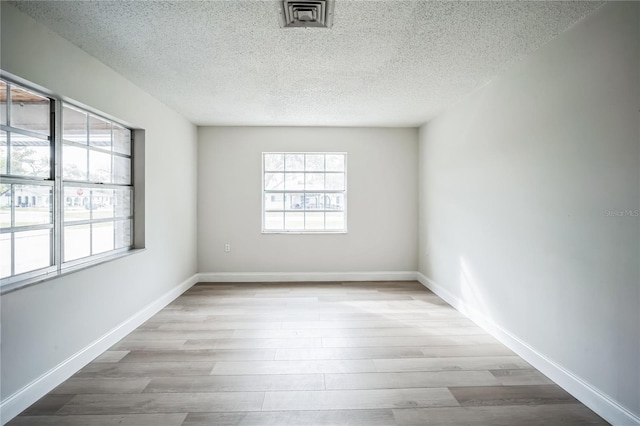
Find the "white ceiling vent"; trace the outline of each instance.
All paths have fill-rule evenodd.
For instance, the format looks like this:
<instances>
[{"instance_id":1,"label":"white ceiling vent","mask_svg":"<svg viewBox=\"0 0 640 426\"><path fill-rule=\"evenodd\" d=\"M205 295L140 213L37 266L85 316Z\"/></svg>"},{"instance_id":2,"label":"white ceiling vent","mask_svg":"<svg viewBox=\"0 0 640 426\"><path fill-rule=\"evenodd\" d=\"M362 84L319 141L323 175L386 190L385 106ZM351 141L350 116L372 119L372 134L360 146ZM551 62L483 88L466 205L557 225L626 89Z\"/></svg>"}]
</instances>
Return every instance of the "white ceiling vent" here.
<instances>
[{"instance_id":1,"label":"white ceiling vent","mask_svg":"<svg viewBox=\"0 0 640 426\"><path fill-rule=\"evenodd\" d=\"M334 0L279 0L278 4L280 19L280 24L282 28L299 27L331 28L333 23Z\"/></svg>"}]
</instances>

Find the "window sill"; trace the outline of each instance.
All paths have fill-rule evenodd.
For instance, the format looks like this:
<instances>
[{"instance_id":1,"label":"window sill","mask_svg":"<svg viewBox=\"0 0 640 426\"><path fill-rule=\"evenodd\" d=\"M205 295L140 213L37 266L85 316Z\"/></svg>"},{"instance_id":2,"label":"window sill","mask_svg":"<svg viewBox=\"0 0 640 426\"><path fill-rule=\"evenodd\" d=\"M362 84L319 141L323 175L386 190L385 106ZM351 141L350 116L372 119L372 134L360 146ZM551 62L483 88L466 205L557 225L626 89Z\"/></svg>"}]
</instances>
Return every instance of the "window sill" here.
<instances>
[{"instance_id":1,"label":"window sill","mask_svg":"<svg viewBox=\"0 0 640 426\"><path fill-rule=\"evenodd\" d=\"M105 263L110 262L125 257L146 251L146 248L135 248L130 250L113 254L73 265L64 267L59 271L55 271L31 277L15 282L3 285L0 289L0 295L4 295L18 290L58 278Z\"/></svg>"},{"instance_id":2,"label":"window sill","mask_svg":"<svg viewBox=\"0 0 640 426\"><path fill-rule=\"evenodd\" d=\"M268 235L277 234L286 235L290 234L297 235L328 235L343 234L347 234L347 230L333 231L329 231L324 230L320 231L262 231L262 235Z\"/></svg>"}]
</instances>

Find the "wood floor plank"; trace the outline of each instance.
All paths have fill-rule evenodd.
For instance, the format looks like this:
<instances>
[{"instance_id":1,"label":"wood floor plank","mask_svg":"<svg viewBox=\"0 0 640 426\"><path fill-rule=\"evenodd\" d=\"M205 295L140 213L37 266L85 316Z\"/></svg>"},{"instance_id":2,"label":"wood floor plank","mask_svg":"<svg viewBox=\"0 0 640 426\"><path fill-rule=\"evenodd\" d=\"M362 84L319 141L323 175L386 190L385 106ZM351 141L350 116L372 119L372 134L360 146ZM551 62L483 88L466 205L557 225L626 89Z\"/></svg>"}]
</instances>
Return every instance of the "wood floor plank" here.
<instances>
[{"instance_id":1,"label":"wood floor plank","mask_svg":"<svg viewBox=\"0 0 640 426\"><path fill-rule=\"evenodd\" d=\"M155 393L167 393L171 392L184 393L219 392L258 391L265 391L286 390L290 391L311 390L325 390L324 374L280 374L278 375L255 375L233 376L200 376L156 378L150 381L144 392Z\"/></svg>"},{"instance_id":2,"label":"wood floor plank","mask_svg":"<svg viewBox=\"0 0 640 426\"><path fill-rule=\"evenodd\" d=\"M486 335L484 331L478 327L443 327L433 326L429 327L415 326L407 324L402 327L362 328L346 328L338 329L328 328L306 329L283 329L261 330L236 330L231 337L236 338L338 338L368 337L404 337L408 336L423 337L427 336Z\"/></svg>"},{"instance_id":3,"label":"wood floor plank","mask_svg":"<svg viewBox=\"0 0 640 426\"><path fill-rule=\"evenodd\" d=\"M293 329L297 330L302 329L360 329L383 328L396 328L406 325L400 320L396 320L385 319L381 320L329 320L307 321L283 321L281 329Z\"/></svg>"},{"instance_id":4,"label":"wood floor plank","mask_svg":"<svg viewBox=\"0 0 640 426\"><path fill-rule=\"evenodd\" d=\"M72 394L68 394L58 395L49 393L25 410L22 414L29 416L34 416L51 415L55 414L66 404L76 396Z\"/></svg>"},{"instance_id":5,"label":"wood floor plank","mask_svg":"<svg viewBox=\"0 0 640 426\"><path fill-rule=\"evenodd\" d=\"M448 371L444 372L368 373L348 374L325 374L326 389L331 390L380 389L423 388L434 387L467 386L496 386L501 383L488 371Z\"/></svg>"},{"instance_id":6,"label":"wood floor plank","mask_svg":"<svg viewBox=\"0 0 640 426\"><path fill-rule=\"evenodd\" d=\"M147 386L151 380L150 378L86 378L72 377L51 391L50 394L104 394L102 393L120 394L141 393Z\"/></svg>"},{"instance_id":7,"label":"wood floor plank","mask_svg":"<svg viewBox=\"0 0 640 426\"><path fill-rule=\"evenodd\" d=\"M582 404L564 404L560 405L518 406L502 406L480 407L397 409L393 410L397 425L428 426L471 426L476 425L499 426L581 426L594 425L603 426L609 424L602 419Z\"/></svg>"},{"instance_id":8,"label":"wood floor plank","mask_svg":"<svg viewBox=\"0 0 640 426\"><path fill-rule=\"evenodd\" d=\"M200 330L174 329L171 330L165 329L161 326L156 330L151 330L147 329L133 332L128 335L127 339L139 341L146 340L152 340L156 341L161 340L171 340L169 341L185 339L215 339L231 337L234 333L234 329L221 329L217 327L212 327Z\"/></svg>"},{"instance_id":9,"label":"wood floor plank","mask_svg":"<svg viewBox=\"0 0 640 426\"><path fill-rule=\"evenodd\" d=\"M459 406L447 388L420 388L418 389L400 389L324 391L280 392L266 392L263 407L264 411L314 410L371 409L413 407Z\"/></svg>"},{"instance_id":10,"label":"wood floor plank","mask_svg":"<svg viewBox=\"0 0 640 426\"><path fill-rule=\"evenodd\" d=\"M252 329L278 329L282 328L282 321L263 321L257 320L255 321L208 321L199 325L187 323L175 322L166 323L159 326L158 329L170 334L169 332L179 332L177 333L188 332L193 333L192 336L198 336L198 333L203 331L215 333L216 331L220 334L214 337L231 337L233 330ZM191 338L198 338L196 337L181 337L186 339ZM214 336L209 337L213 338Z\"/></svg>"},{"instance_id":11,"label":"wood floor plank","mask_svg":"<svg viewBox=\"0 0 640 426\"><path fill-rule=\"evenodd\" d=\"M187 415L186 413L168 413L164 414L135 414L123 415L119 414L105 415L76 415L54 416L20 416L16 418L7 425L12 426L181 426Z\"/></svg>"},{"instance_id":12,"label":"wood floor plank","mask_svg":"<svg viewBox=\"0 0 640 426\"><path fill-rule=\"evenodd\" d=\"M518 405L531 405L552 404L577 403L576 399L554 383L550 385L531 385L509 386L487 386L465 387L451 387L449 388L452 393L461 406Z\"/></svg>"},{"instance_id":13,"label":"wood floor plank","mask_svg":"<svg viewBox=\"0 0 640 426\"><path fill-rule=\"evenodd\" d=\"M93 362L106 362L111 363L118 362L129 353L129 350L108 350L103 353L95 359L94 358Z\"/></svg>"},{"instance_id":14,"label":"wood floor plank","mask_svg":"<svg viewBox=\"0 0 640 426\"><path fill-rule=\"evenodd\" d=\"M73 376L79 378L120 377L124 378L133 377L162 377L175 376L198 375L208 375L215 365L215 362L160 362L144 363L90 363Z\"/></svg>"},{"instance_id":15,"label":"wood floor plank","mask_svg":"<svg viewBox=\"0 0 640 426\"><path fill-rule=\"evenodd\" d=\"M538 371L533 369L522 369L518 370L491 370L491 372L502 385L538 385L553 384L553 382L544 375Z\"/></svg>"},{"instance_id":16,"label":"wood floor plank","mask_svg":"<svg viewBox=\"0 0 640 426\"><path fill-rule=\"evenodd\" d=\"M167 350L151 351L147 350L141 351L132 351L120 361L123 363L136 362L148 363L153 362L209 362L227 360L245 361L258 360L274 360L276 350L271 349L247 350L222 350L200 349L181 349L179 350Z\"/></svg>"},{"instance_id":17,"label":"wood floor plank","mask_svg":"<svg viewBox=\"0 0 640 426\"><path fill-rule=\"evenodd\" d=\"M186 339L168 340L135 340L127 337L110 348L110 350L118 351L145 350L163 350L178 349L182 347L186 341Z\"/></svg>"},{"instance_id":18,"label":"wood floor plank","mask_svg":"<svg viewBox=\"0 0 640 426\"><path fill-rule=\"evenodd\" d=\"M276 350L275 360L297 361L312 360L366 360L396 358L404 358L413 357L424 358L423 348L389 347L370 347L368 348L332 348L280 349Z\"/></svg>"},{"instance_id":19,"label":"wood floor plank","mask_svg":"<svg viewBox=\"0 0 640 426\"><path fill-rule=\"evenodd\" d=\"M376 370L381 372L422 371L447 371L470 370L489 370L531 368L532 367L518 356L498 356L486 357L462 357L440 358L416 358L396 359L374 360Z\"/></svg>"},{"instance_id":20,"label":"wood floor plank","mask_svg":"<svg viewBox=\"0 0 640 426\"><path fill-rule=\"evenodd\" d=\"M188 415L182 426L209 426L213 425L220 426L301 426L305 425L316 426L354 425L367 426L395 426L395 419L391 409L379 409L377 410L334 410L312 411L286 411L264 412L232 413L192 413Z\"/></svg>"},{"instance_id":21,"label":"wood floor plank","mask_svg":"<svg viewBox=\"0 0 640 426\"><path fill-rule=\"evenodd\" d=\"M410 346L431 346L464 345L487 344L496 343L496 339L485 334L483 335L459 336L434 336L420 337L414 336L410 337L406 336L398 337L394 336L382 337L339 338L322 338L322 347L382 347L401 346L405 347Z\"/></svg>"},{"instance_id":22,"label":"wood floor plank","mask_svg":"<svg viewBox=\"0 0 640 426\"><path fill-rule=\"evenodd\" d=\"M425 358L454 357L479 357L502 356L516 356L516 354L505 346L499 343L492 344L482 344L458 346L432 346L424 348L420 348Z\"/></svg>"},{"instance_id":23,"label":"wood floor plank","mask_svg":"<svg viewBox=\"0 0 640 426\"><path fill-rule=\"evenodd\" d=\"M254 339L234 338L228 339L188 339L183 347L185 349L267 349L290 348L318 348L322 346L322 340L319 338L256 338Z\"/></svg>"},{"instance_id":24,"label":"wood floor plank","mask_svg":"<svg viewBox=\"0 0 640 426\"><path fill-rule=\"evenodd\" d=\"M222 412L245 411L257 411L261 409L264 392L211 392L209 393L146 393L134 395L78 395L66 404L57 413L61 415L106 414L116 412L124 414L138 414L200 412Z\"/></svg>"},{"instance_id":25,"label":"wood floor plank","mask_svg":"<svg viewBox=\"0 0 640 426\"><path fill-rule=\"evenodd\" d=\"M268 374L309 374L342 373L375 372L376 368L373 360L313 360L311 361L268 361L246 362L229 362L225 361L217 362L211 373L214 375L245 375Z\"/></svg>"}]
</instances>

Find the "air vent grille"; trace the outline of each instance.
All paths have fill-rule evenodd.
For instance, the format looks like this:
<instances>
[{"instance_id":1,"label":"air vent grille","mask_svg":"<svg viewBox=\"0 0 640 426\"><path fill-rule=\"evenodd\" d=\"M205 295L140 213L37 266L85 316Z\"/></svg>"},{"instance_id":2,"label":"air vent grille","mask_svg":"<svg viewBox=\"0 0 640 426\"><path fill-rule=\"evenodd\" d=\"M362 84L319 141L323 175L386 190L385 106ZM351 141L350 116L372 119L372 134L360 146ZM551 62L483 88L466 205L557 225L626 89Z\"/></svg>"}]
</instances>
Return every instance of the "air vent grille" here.
<instances>
[{"instance_id":1,"label":"air vent grille","mask_svg":"<svg viewBox=\"0 0 640 426\"><path fill-rule=\"evenodd\" d=\"M281 27L286 28L304 27L307 28L331 28L333 23L333 18L334 0L282 0L278 3Z\"/></svg>"}]
</instances>

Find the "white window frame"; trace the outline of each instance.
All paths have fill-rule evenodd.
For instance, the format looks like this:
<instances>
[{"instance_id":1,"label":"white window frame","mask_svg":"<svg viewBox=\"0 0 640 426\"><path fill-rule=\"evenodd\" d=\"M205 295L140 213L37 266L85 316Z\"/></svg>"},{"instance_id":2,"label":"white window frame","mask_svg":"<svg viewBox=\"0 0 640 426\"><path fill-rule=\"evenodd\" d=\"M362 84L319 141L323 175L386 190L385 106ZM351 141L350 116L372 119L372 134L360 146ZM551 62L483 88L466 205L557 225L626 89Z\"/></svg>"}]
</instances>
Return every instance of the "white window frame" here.
<instances>
[{"instance_id":1,"label":"white window frame","mask_svg":"<svg viewBox=\"0 0 640 426\"><path fill-rule=\"evenodd\" d=\"M35 183L52 187L52 198L51 202L52 222L49 226L40 225L32 228L36 229L51 229L50 266L17 274L12 270L10 275L0 280L0 294L4 294L18 289L54 278L141 251L144 247L144 179L135 175L139 173L144 174L144 130L136 129L132 126L118 119L64 97L58 95L47 89L0 70L0 76L5 82L50 100L51 121L50 132L47 138L50 142L50 175L45 178L28 176L2 175L1 180L2 184L26 184ZM131 161L131 183L125 186L131 188L131 214L130 245L66 262L64 260L64 182L69 182L63 179L62 148L64 144L63 136L62 115L63 104L84 111L89 114L131 130L131 153L127 156ZM101 189L122 188L124 185L95 183L87 181L71 183L78 186L95 187ZM12 127L8 123L0 125L1 131L27 135L31 132ZM29 230L32 226L10 227L2 228L3 234ZM86 223L102 222L99 220L90 220ZM6 102L9 109L10 92ZM12 256L14 248L11 244ZM14 206L11 211L13 217Z\"/></svg>"},{"instance_id":2,"label":"white window frame","mask_svg":"<svg viewBox=\"0 0 640 426\"><path fill-rule=\"evenodd\" d=\"M280 152L262 152L261 159L262 164L261 207L261 222L262 234L346 234L348 221L348 181L347 177L348 161L347 152L321 152L317 151L311 152L287 151ZM279 171L266 170L265 160L265 156L270 154L284 155L286 160L286 155L342 155L344 158L344 169L342 172L338 171L326 171L326 162L323 171L306 171L306 161L302 161L305 165L303 170L291 171L286 171L286 163L283 172L286 176L287 173L322 173L326 176L328 174L342 174L344 177L344 190L313 189L291 190L285 189L267 190L265 187L265 174ZM308 193L311 194L333 194L339 194L343 196L343 210L338 210L325 208L308 210L306 208L306 203L303 203L303 207L300 211L296 210L281 209L267 209L265 205L265 199L268 194L289 194L302 194L303 196ZM286 223L285 215L288 213L305 213L305 221L307 212L312 213L321 213L325 214L324 229L286 229L285 223ZM344 218L344 227L340 229L327 229L326 224L326 213L343 212ZM283 228L279 229L265 229L266 223L265 215L270 212L283 214Z\"/></svg>"}]
</instances>

